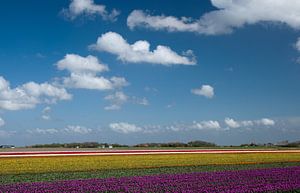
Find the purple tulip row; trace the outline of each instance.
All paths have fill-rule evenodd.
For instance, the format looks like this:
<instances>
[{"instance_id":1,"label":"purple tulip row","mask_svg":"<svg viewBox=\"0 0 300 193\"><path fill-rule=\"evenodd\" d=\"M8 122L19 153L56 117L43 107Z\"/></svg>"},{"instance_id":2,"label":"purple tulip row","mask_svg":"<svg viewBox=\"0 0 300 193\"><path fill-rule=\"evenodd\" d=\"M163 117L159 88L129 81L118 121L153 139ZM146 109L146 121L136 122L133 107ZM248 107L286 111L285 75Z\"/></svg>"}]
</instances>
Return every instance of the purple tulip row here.
<instances>
[{"instance_id":1,"label":"purple tulip row","mask_svg":"<svg viewBox=\"0 0 300 193\"><path fill-rule=\"evenodd\" d=\"M251 170L212 172L205 172L182 174L166 174L150 176L142 176L115 178L99 179L77 180L50 182L21 183L17 184L5 185L0 185L0 192L20 192L24 193L35 192L113 192L182 192L190 193L195 192L230 192L234 193L241 192L265 192L288 191L300 189L300 166L295 167Z\"/></svg>"}]
</instances>

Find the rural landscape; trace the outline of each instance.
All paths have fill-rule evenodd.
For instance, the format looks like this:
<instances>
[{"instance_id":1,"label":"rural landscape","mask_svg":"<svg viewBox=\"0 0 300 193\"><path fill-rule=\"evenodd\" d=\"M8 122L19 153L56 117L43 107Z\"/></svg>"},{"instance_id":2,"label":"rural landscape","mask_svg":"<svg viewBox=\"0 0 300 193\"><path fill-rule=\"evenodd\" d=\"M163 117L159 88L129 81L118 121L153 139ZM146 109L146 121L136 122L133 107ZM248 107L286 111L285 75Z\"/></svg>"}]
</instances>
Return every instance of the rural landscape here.
<instances>
[{"instance_id":1,"label":"rural landscape","mask_svg":"<svg viewBox=\"0 0 300 193\"><path fill-rule=\"evenodd\" d=\"M237 149L230 147L225 148L203 146L205 147L181 148L177 147L139 148L106 149L85 148L81 150L58 148L46 149L22 148L17 152L13 150L1 150L0 155L1 168L0 187L1 192L298 192L299 188L300 160L300 149L283 147L272 148L250 147Z\"/></svg>"},{"instance_id":2,"label":"rural landscape","mask_svg":"<svg viewBox=\"0 0 300 193\"><path fill-rule=\"evenodd\" d=\"M2 0L0 10L0 193L179 193L300 193L300 0L126 0Z\"/></svg>"}]
</instances>

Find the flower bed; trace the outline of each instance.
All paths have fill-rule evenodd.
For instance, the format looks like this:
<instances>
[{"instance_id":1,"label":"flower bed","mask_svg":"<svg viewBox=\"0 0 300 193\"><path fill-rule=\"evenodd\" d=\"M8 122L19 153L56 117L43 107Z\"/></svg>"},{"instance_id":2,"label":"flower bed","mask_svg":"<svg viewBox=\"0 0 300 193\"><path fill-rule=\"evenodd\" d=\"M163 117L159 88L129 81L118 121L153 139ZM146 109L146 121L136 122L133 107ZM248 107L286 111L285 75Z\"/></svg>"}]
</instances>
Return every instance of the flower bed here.
<instances>
[{"instance_id":1,"label":"flower bed","mask_svg":"<svg viewBox=\"0 0 300 193\"><path fill-rule=\"evenodd\" d=\"M165 174L150 176L124 177L120 178L94 179L82 180L75 180L51 182L19 183L20 184L2 185L0 187L0 191L3 192L236 192L265 192L288 191L300 189L300 166L295 166L296 167L248 170L232 171L214 172L204 172L181 174Z\"/></svg>"}]
</instances>

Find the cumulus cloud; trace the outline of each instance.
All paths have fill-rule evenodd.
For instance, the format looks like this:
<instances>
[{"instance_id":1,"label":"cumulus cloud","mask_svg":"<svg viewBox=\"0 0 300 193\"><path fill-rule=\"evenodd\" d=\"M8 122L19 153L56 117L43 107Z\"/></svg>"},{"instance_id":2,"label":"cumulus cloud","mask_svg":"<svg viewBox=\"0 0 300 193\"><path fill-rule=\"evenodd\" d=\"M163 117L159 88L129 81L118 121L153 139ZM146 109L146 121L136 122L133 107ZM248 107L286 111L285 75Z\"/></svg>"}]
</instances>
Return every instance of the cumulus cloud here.
<instances>
[{"instance_id":1,"label":"cumulus cloud","mask_svg":"<svg viewBox=\"0 0 300 193\"><path fill-rule=\"evenodd\" d=\"M215 120L208 120L196 121L184 123L185 122L174 123L163 125L141 125L137 126L137 125L125 122L113 123L109 124L109 128L114 131L122 133L131 133L138 132L146 134L162 133L175 132L187 132L191 131L212 132L227 132L231 130L238 130L239 132L248 131L253 129L268 128L274 128L275 122L274 120L268 118L264 118L256 120L248 120L238 121L231 118L225 118L223 122Z\"/></svg>"},{"instance_id":2,"label":"cumulus cloud","mask_svg":"<svg viewBox=\"0 0 300 193\"><path fill-rule=\"evenodd\" d=\"M275 121L271 119L267 118L262 118L264 119L258 120L255 122L260 125L271 126L275 125Z\"/></svg>"},{"instance_id":3,"label":"cumulus cloud","mask_svg":"<svg viewBox=\"0 0 300 193\"><path fill-rule=\"evenodd\" d=\"M150 44L148 41L142 40L137 41L133 44L129 44L120 34L113 32L108 32L101 35L98 39L96 43L90 46L90 48L95 50L108 52L112 54L117 55L118 59L124 62L141 63L146 63L159 64L167 66L176 65L195 65L196 63L194 56L191 50L185 51L184 55L180 55L175 52L169 47L161 45L158 45L155 50L151 51L150 48Z\"/></svg>"},{"instance_id":4,"label":"cumulus cloud","mask_svg":"<svg viewBox=\"0 0 300 193\"><path fill-rule=\"evenodd\" d=\"M208 85L202 85L201 88L192 89L191 92L192 93L196 95L205 96L207 98L213 98L214 94L214 88L212 86Z\"/></svg>"},{"instance_id":5,"label":"cumulus cloud","mask_svg":"<svg viewBox=\"0 0 300 193\"><path fill-rule=\"evenodd\" d=\"M227 126L231 128L236 128L240 127L240 124L238 122L231 118L225 118L225 120L224 121Z\"/></svg>"},{"instance_id":6,"label":"cumulus cloud","mask_svg":"<svg viewBox=\"0 0 300 193\"><path fill-rule=\"evenodd\" d=\"M67 9L63 9L62 12L66 18L73 20L78 17L84 15L82 16L86 16L90 17L95 15L99 15L105 20L109 20L114 21L118 18L115 18L121 13L115 9L112 10L111 13L108 12L105 5L99 5L95 4L94 0L71 0L71 2L68 8Z\"/></svg>"},{"instance_id":7,"label":"cumulus cloud","mask_svg":"<svg viewBox=\"0 0 300 193\"><path fill-rule=\"evenodd\" d=\"M254 122L250 120L245 120L247 121L242 121L241 120L240 125L247 127L253 126L254 124Z\"/></svg>"},{"instance_id":8,"label":"cumulus cloud","mask_svg":"<svg viewBox=\"0 0 300 193\"><path fill-rule=\"evenodd\" d=\"M110 78L111 83L113 88L121 88L129 85L129 81L128 83L127 80L123 77L118 77L114 76Z\"/></svg>"},{"instance_id":9,"label":"cumulus cloud","mask_svg":"<svg viewBox=\"0 0 300 193\"><path fill-rule=\"evenodd\" d=\"M84 57L74 54L66 54L64 58L61 60L56 63L58 64L56 64L59 70L67 70L74 73L95 73L107 71L109 70L107 66L99 61L97 57L90 55L86 56L88 57Z\"/></svg>"},{"instance_id":10,"label":"cumulus cloud","mask_svg":"<svg viewBox=\"0 0 300 193\"><path fill-rule=\"evenodd\" d=\"M262 126L271 126L275 125L275 121L271 119L267 118L263 118L258 120L251 120L237 121L233 120L235 119L229 118L225 118L225 120L224 121L227 126L231 128L247 127Z\"/></svg>"},{"instance_id":11,"label":"cumulus cloud","mask_svg":"<svg viewBox=\"0 0 300 193\"><path fill-rule=\"evenodd\" d=\"M175 17L171 16L166 16L162 15L158 16L153 16L141 10L135 10L130 13L130 14L127 19L127 24L130 29L133 29L137 27L142 27L149 28L155 30L164 30L162 29L169 31L184 31L197 32L199 27L197 21L193 21L192 19L185 17L183 17L179 19Z\"/></svg>"},{"instance_id":12,"label":"cumulus cloud","mask_svg":"<svg viewBox=\"0 0 300 193\"><path fill-rule=\"evenodd\" d=\"M81 74L71 73L70 77L66 77L63 81L65 86L69 88L89 89L94 90L109 90L114 89L114 86L112 82L108 79L101 76L101 77L90 75L92 74Z\"/></svg>"},{"instance_id":13,"label":"cumulus cloud","mask_svg":"<svg viewBox=\"0 0 300 193\"><path fill-rule=\"evenodd\" d=\"M121 77L116 77L106 78L102 76L99 76L96 74L110 70L105 64L100 63L97 57L89 55L90 56L84 57L74 54L67 54L65 57L57 62L56 65L59 70L66 70L70 72L70 76L62 78L63 82L62 80L64 86L70 88L90 89L97 90L110 90L119 88L129 85L125 78Z\"/></svg>"},{"instance_id":14,"label":"cumulus cloud","mask_svg":"<svg viewBox=\"0 0 300 193\"><path fill-rule=\"evenodd\" d=\"M10 86L10 83L1 76L0 77L0 109L9 110L17 110L34 108L37 104L46 103L55 103L61 100L70 100L73 96L67 92L64 88L59 87L47 82L39 84L34 82L29 82L12 89Z\"/></svg>"},{"instance_id":15,"label":"cumulus cloud","mask_svg":"<svg viewBox=\"0 0 300 193\"><path fill-rule=\"evenodd\" d=\"M83 134L88 134L92 132L93 131L92 129L81 126L76 125L78 126L69 125L71 126L66 126L68 127L64 128L64 131L68 133Z\"/></svg>"},{"instance_id":16,"label":"cumulus cloud","mask_svg":"<svg viewBox=\"0 0 300 193\"><path fill-rule=\"evenodd\" d=\"M110 106L106 106L105 109L106 110L119 110L123 104L127 102L129 97L127 95L120 91L118 91L113 94L108 95L103 99L110 101L112 104Z\"/></svg>"},{"instance_id":17,"label":"cumulus cloud","mask_svg":"<svg viewBox=\"0 0 300 193\"><path fill-rule=\"evenodd\" d=\"M29 130L27 130L27 133L32 134L50 135L59 134L81 134L83 135L91 133L93 130L89 128L82 126L75 125L70 125L62 129L51 128L45 129L38 128Z\"/></svg>"},{"instance_id":18,"label":"cumulus cloud","mask_svg":"<svg viewBox=\"0 0 300 193\"><path fill-rule=\"evenodd\" d=\"M243 27L244 26L264 22L268 22L284 24L294 29L300 29L300 2L297 0L291 0L287 2L284 0L245 0L247 1L232 0L228 1L224 0L211 0L212 5L218 9L205 14L198 19L193 19L186 17L179 18L172 16L158 15L155 16L141 10L135 10L127 17L127 24L131 30L132 29L139 27L149 28L155 30L161 30L185 32L193 32L201 34L211 35L226 34L231 33L234 29Z\"/></svg>"},{"instance_id":19,"label":"cumulus cloud","mask_svg":"<svg viewBox=\"0 0 300 193\"><path fill-rule=\"evenodd\" d=\"M5 125L5 121L0 117L0 127L1 127Z\"/></svg>"},{"instance_id":20,"label":"cumulus cloud","mask_svg":"<svg viewBox=\"0 0 300 193\"><path fill-rule=\"evenodd\" d=\"M208 121L194 122L192 127L196 129L202 130L205 129L212 130L216 130L221 129L221 127L218 121L214 121L210 120Z\"/></svg>"},{"instance_id":21,"label":"cumulus cloud","mask_svg":"<svg viewBox=\"0 0 300 193\"><path fill-rule=\"evenodd\" d=\"M130 133L141 132L143 129L142 128L135 125L136 124L131 124L124 122L121 122L117 123L113 123L109 124L110 129L117 132L126 134Z\"/></svg>"},{"instance_id":22,"label":"cumulus cloud","mask_svg":"<svg viewBox=\"0 0 300 193\"><path fill-rule=\"evenodd\" d=\"M49 135L54 134L60 133L59 132L59 130L57 129L51 128L47 129L43 129L37 128L35 129L27 130L27 133L32 134L39 134L46 135L51 134Z\"/></svg>"},{"instance_id":23,"label":"cumulus cloud","mask_svg":"<svg viewBox=\"0 0 300 193\"><path fill-rule=\"evenodd\" d=\"M133 96L127 96L124 92L120 91L118 91L114 93L106 96L105 97L104 99L110 102L112 104L103 108L106 110L117 110L121 109L122 105L123 105L128 102L135 104L142 105L146 106L150 104L146 98L140 98Z\"/></svg>"}]
</instances>

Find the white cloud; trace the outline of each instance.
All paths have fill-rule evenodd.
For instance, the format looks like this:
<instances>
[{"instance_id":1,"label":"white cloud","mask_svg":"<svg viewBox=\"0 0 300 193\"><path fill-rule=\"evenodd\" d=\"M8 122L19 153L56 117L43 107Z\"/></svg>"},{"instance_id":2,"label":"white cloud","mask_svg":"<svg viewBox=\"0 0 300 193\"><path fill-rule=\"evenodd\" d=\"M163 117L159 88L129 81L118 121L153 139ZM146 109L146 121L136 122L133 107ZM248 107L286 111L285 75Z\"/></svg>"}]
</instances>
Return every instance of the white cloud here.
<instances>
[{"instance_id":1,"label":"white cloud","mask_svg":"<svg viewBox=\"0 0 300 193\"><path fill-rule=\"evenodd\" d=\"M17 131L12 131L0 130L0 138L6 138L11 136L17 133L15 132Z\"/></svg>"},{"instance_id":2,"label":"white cloud","mask_svg":"<svg viewBox=\"0 0 300 193\"><path fill-rule=\"evenodd\" d=\"M245 120L247 121L241 121L240 123L242 126L249 127L254 125L254 122L249 120Z\"/></svg>"},{"instance_id":3,"label":"white cloud","mask_svg":"<svg viewBox=\"0 0 300 193\"><path fill-rule=\"evenodd\" d=\"M95 73L107 71L109 70L107 66L101 63L100 62L97 57L90 55L86 56L88 57L84 57L74 54L66 54L64 58L61 60L56 63L58 64L56 64L59 70L67 70L74 73Z\"/></svg>"},{"instance_id":4,"label":"white cloud","mask_svg":"<svg viewBox=\"0 0 300 193\"><path fill-rule=\"evenodd\" d=\"M101 77L96 76L89 74L81 74L71 73L70 77L65 77L63 80L64 85L69 88L91 89L96 90L110 90L114 88L112 82L108 79L101 76Z\"/></svg>"},{"instance_id":5,"label":"white cloud","mask_svg":"<svg viewBox=\"0 0 300 193\"><path fill-rule=\"evenodd\" d=\"M200 95L204 96L208 98L212 98L214 95L214 88L212 86L208 85L202 85L201 88L193 89L192 88L191 92L196 95Z\"/></svg>"},{"instance_id":6,"label":"white cloud","mask_svg":"<svg viewBox=\"0 0 300 193\"><path fill-rule=\"evenodd\" d=\"M64 87L73 88L87 89L100 90L110 90L119 88L129 85L125 78L121 77L116 77L114 76L109 79L102 76L98 76L97 73L102 73L100 72L108 71L108 67L105 65L100 63L98 59L94 56L88 55L90 56L84 57L74 54L67 54L64 58L56 63L59 70L68 70L71 76L62 78Z\"/></svg>"},{"instance_id":7,"label":"white cloud","mask_svg":"<svg viewBox=\"0 0 300 193\"><path fill-rule=\"evenodd\" d=\"M153 16L141 10L135 10L130 13L130 14L127 19L127 24L130 29L133 29L137 27L141 27L150 28L156 30L160 30L164 29L168 31L184 31L197 32L199 27L198 23L195 21L193 21L189 18L183 17L180 19L177 18L172 16L163 16L165 15L157 16Z\"/></svg>"},{"instance_id":8,"label":"white cloud","mask_svg":"<svg viewBox=\"0 0 300 193\"><path fill-rule=\"evenodd\" d=\"M300 51L300 36L297 40L297 42L295 43L295 47L299 53Z\"/></svg>"},{"instance_id":9,"label":"white cloud","mask_svg":"<svg viewBox=\"0 0 300 193\"><path fill-rule=\"evenodd\" d=\"M48 114L51 112L51 108L52 107L48 106L46 107L42 110L42 114L41 118L44 120L50 120L51 118L52 117Z\"/></svg>"},{"instance_id":10,"label":"white cloud","mask_svg":"<svg viewBox=\"0 0 300 193\"><path fill-rule=\"evenodd\" d=\"M111 13L108 12L105 5L98 5L94 3L94 0L71 0L71 2L68 9L63 9L62 12L66 17L72 20L73 20L79 16L83 15L86 16L100 15L104 20L108 20L115 21L117 16L121 13L120 12L114 9L113 9Z\"/></svg>"},{"instance_id":11,"label":"white cloud","mask_svg":"<svg viewBox=\"0 0 300 193\"><path fill-rule=\"evenodd\" d=\"M173 125L168 125L164 127L165 132L166 131L170 131L177 132L185 130L185 125L181 124L171 124ZM148 131L149 133L149 130Z\"/></svg>"},{"instance_id":12,"label":"white cloud","mask_svg":"<svg viewBox=\"0 0 300 193\"><path fill-rule=\"evenodd\" d=\"M271 119L267 118L263 118L258 120L251 120L237 121L233 120L235 119L230 118L226 118L225 121L225 123L228 127L233 128L246 127L263 126L271 126L275 125L275 121Z\"/></svg>"},{"instance_id":13,"label":"white cloud","mask_svg":"<svg viewBox=\"0 0 300 193\"><path fill-rule=\"evenodd\" d=\"M38 128L29 130L27 130L27 133L32 134L50 135L59 134L88 134L92 132L93 131L92 129L81 126L76 126L70 125L62 129L51 128L47 129L42 129Z\"/></svg>"},{"instance_id":14,"label":"white cloud","mask_svg":"<svg viewBox=\"0 0 300 193\"><path fill-rule=\"evenodd\" d=\"M106 106L105 109L106 110L119 110L123 104L127 102L129 98L129 97L122 92L120 91L118 91L113 94L108 95L103 99L110 101L112 104L110 106Z\"/></svg>"},{"instance_id":15,"label":"white cloud","mask_svg":"<svg viewBox=\"0 0 300 193\"><path fill-rule=\"evenodd\" d=\"M0 127L1 127L5 125L5 121L0 117Z\"/></svg>"},{"instance_id":16,"label":"white cloud","mask_svg":"<svg viewBox=\"0 0 300 193\"><path fill-rule=\"evenodd\" d=\"M207 13L198 19L195 20L187 17L177 18L173 16L163 16L165 15L155 16L151 15L140 10L135 10L127 17L127 25L132 29L139 27L143 27L158 30L195 32L202 34L213 35L231 33L235 28L239 28L248 25L264 22L271 22L284 24L298 30L300 27L300 2L297 0L289 0L288 2L285 0L247 0L243 1L235 0L211 0L212 5L218 9Z\"/></svg>"},{"instance_id":17,"label":"white cloud","mask_svg":"<svg viewBox=\"0 0 300 193\"><path fill-rule=\"evenodd\" d=\"M115 110L120 110L121 108L121 106L116 104L112 104L103 108L106 110L112 111Z\"/></svg>"},{"instance_id":18,"label":"white cloud","mask_svg":"<svg viewBox=\"0 0 300 193\"><path fill-rule=\"evenodd\" d=\"M142 128L137 126L133 124L130 124L125 122L121 122L119 123L113 123L109 124L110 129L112 129L114 131L126 134L130 133L141 132L143 129Z\"/></svg>"},{"instance_id":19,"label":"white cloud","mask_svg":"<svg viewBox=\"0 0 300 193\"><path fill-rule=\"evenodd\" d=\"M192 127L196 129L202 130L205 129L213 130L217 130L221 129L221 127L218 121L214 121L210 120L208 121L194 122Z\"/></svg>"},{"instance_id":20,"label":"white cloud","mask_svg":"<svg viewBox=\"0 0 300 193\"><path fill-rule=\"evenodd\" d=\"M46 83L39 84L34 82L29 82L17 87L13 89L10 88L10 83L0 76L0 109L11 110L17 110L34 108L37 104L46 103L55 103L60 100L70 100L73 96L67 92L64 88L61 88L46 82Z\"/></svg>"},{"instance_id":21,"label":"white cloud","mask_svg":"<svg viewBox=\"0 0 300 193\"><path fill-rule=\"evenodd\" d=\"M40 84L33 82L28 82L30 83L23 84L21 88L22 89L30 96L36 97L45 96L50 97L43 100L48 103L54 103L58 100L67 100L71 99L71 95L67 93L67 91L63 88L59 88L55 86L48 83L44 83Z\"/></svg>"},{"instance_id":22,"label":"white cloud","mask_svg":"<svg viewBox=\"0 0 300 193\"><path fill-rule=\"evenodd\" d=\"M56 134L60 132L58 129L51 128L47 129L43 129L37 128L35 129L28 130L26 131L30 134L40 134L45 135L52 134Z\"/></svg>"},{"instance_id":23,"label":"white cloud","mask_svg":"<svg viewBox=\"0 0 300 193\"><path fill-rule=\"evenodd\" d=\"M262 118L261 120L257 120L256 123L260 125L268 126L272 126L275 125L275 121L271 119L267 118Z\"/></svg>"},{"instance_id":24,"label":"white cloud","mask_svg":"<svg viewBox=\"0 0 300 193\"><path fill-rule=\"evenodd\" d=\"M129 84L125 78L121 77L118 77L114 76L110 78L111 83L113 88L121 88L129 85Z\"/></svg>"},{"instance_id":25,"label":"white cloud","mask_svg":"<svg viewBox=\"0 0 300 193\"><path fill-rule=\"evenodd\" d=\"M68 133L83 134L88 134L92 132L93 131L92 129L81 126L75 126L72 125L68 126L63 130Z\"/></svg>"},{"instance_id":26,"label":"white cloud","mask_svg":"<svg viewBox=\"0 0 300 193\"><path fill-rule=\"evenodd\" d=\"M225 120L224 120L226 125L231 128L236 128L240 127L240 123L238 123L238 122L231 118L225 118Z\"/></svg>"},{"instance_id":27,"label":"white cloud","mask_svg":"<svg viewBox=\"0 0 300 193\"><path fill-rule=\"evenodd\" d=\"M122 91L118 91L114 93L106 96L105 97L104 99L110 102L112 104L103 108L106 110L117 110L121 109L122 105L123 105L128 102L130 102L134 104L142 105L146 106L150 104L149 103L148 100L144 97L145 98L140 98L133 96L128 96L124 93Z\"/></svg>"},{"instance_id":28,"label":"white cloud","mask_svg":"<svg viewBox=\"0 0 300 193\"><path fill-rule=\"evenodd\" d=\"M49 115L43 115L41 116L43 120L50 120L51 118L51 116Z\"/></svg>"},{"instance_id":29,"label":"white cloud","mask_svg":"<svg viewBox=\"0 0 300 193\"><path fill-rule=\"evenodd\" d=\"M46 114L51 112L51 108L52 107L48 106L46 107L42 110L43 111L41 112Z\"/></svg>"},{"instance_id":30,"label":"white cloud","mask_svg":"<svg viewBox=\"0 0 300 193\"><path fill-rule=\"evenodd\" d=\"M130 45L120 34L113 32L108 32L103 34L98 38L97 43L90 46L90 48L96 50L101 51L105 51L118 56L118 59L124 62L140 63L141 62L146 63L159 64L167 66L176 65L195 65L196 63L194 56L191 50L186 51L185 56L179 55L170 48L166 46L158 45L155 50L151 51L149 42L142 40L137 41Z\"/></svg>"},{"instance_id":31,"label":"white cloud","mask_svg":"<svg viewBox=\"0 0 300 193\"><path fill-rule=\"evenodd\" d=\"M253 129L270 128L275 125L275 120L265 118L257 120L253 120L237 121L231 118L225 118L223 123L218 122L220 121L212 120L195 121L188 123L183 123L181 122L164 125L141 125L139 126L125 122L116 123L112 123L108 126L111 130L122 133L129 133L140 132L146 134L162 133L175 132L188 132L192 131L207 132L226 132L232 130L241 132L248 131Z\"/></svg>"},{"instance_id":32,"label":"white cloud","mask_svg":"<svg viewBox=\"0 0 300 193\"><path fill-rule=\"evenodd\" d=\"M145 106L148 106L149 104L149 103L148 99L144 97L145 98L141 98L133 97L132 98L133 103Z\"/></svg>"}]
</instances>

